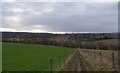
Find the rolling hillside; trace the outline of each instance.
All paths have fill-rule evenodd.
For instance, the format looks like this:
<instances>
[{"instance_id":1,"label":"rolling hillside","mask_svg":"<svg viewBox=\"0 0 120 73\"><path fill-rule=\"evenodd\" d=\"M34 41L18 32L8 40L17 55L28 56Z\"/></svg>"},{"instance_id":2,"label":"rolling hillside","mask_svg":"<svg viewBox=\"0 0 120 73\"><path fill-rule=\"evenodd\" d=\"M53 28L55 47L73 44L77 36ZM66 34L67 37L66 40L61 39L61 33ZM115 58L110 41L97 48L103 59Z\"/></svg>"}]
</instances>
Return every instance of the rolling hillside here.
<instances>
[{"instance_id":1,"label":"rolling hillside","mask_svg":"<svg viewBox=\"0 0 120 73\"><path fill-rule=\"evenodd\" d=\"M20 71L18 70L23 71L50 71L50 59L51 57L54 63L53 64L53 69L55 70L57 69L59 64L57 63L59 63L58 60L58 59L60 55L62 59L64 55L66 57L68 56L75 50L71 48L59 47L54 46L42 45L36 45L30 44L10 43L3 43L3 51L2 49L3 55L3 64L2 62L3 66L2 64L3 71ZM63 62L64 61L60 62L63 63Z\"/></svg>"}]
</instances>

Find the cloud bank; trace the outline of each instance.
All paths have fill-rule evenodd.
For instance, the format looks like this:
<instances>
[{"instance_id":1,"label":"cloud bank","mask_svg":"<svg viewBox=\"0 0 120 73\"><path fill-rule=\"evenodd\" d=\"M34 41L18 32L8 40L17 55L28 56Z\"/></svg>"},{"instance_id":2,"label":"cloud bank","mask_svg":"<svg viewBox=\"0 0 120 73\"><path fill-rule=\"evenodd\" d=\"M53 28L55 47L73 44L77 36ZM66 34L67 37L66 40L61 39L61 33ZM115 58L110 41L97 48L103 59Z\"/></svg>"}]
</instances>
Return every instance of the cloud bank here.
<instances>
[{"instance_id":1,"label":"cloud bank","mask_svg":"<svg viewBox=\"0 0 120 73\"><path fill-rule=\"evenodd\" d=\"M116 2L21 2L13 3L8 2L6 3L2 3L2 12L1 10L2 18L2 25L1 30L4 31L19 31L24 32L22 31L29 32L117 32L118 30L118 7Z\"/></svg>"}]
</instances>

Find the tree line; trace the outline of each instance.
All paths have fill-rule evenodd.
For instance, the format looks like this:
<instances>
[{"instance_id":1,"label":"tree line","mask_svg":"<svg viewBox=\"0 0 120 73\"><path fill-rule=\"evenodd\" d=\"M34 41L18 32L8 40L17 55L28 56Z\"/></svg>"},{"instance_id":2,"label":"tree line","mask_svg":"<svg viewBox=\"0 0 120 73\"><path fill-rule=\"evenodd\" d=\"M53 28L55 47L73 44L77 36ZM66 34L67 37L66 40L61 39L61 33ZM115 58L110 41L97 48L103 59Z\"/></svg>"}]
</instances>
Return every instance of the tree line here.
<instances>
[{"instance_id":1,"label":"tree line","mask_svg":"<svg viewBox=\"0 0 120 73\"><path fill-rule=\"evenodd\" d=\"M79 47L81 48L96 49L101 49L105 50L110 49L117 49L118 46L114 45L107 45L102 42L96 43L92 42L95 41L110 39L118 39L117 33L77 33L73 34L75 33L67 34L69 33L63 34L59 34L43 33L34 33L18 32L2 32L2 42L10 42L19 43L34 44L41 44L48 45L61 46L75 48Z\"/></svg>"}]
</instances>

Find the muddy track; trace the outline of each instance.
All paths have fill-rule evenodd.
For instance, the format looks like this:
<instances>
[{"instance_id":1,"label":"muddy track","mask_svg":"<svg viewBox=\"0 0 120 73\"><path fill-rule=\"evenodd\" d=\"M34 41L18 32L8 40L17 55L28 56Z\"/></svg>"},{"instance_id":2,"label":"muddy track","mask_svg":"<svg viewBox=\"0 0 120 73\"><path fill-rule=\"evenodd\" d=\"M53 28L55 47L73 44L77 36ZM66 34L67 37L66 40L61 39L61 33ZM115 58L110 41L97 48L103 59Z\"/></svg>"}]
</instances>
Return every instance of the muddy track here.
<instances>
[{"instance_id":1,"label":"muddy track","mask_svg":"<svg viewBox=\"0 0 120 73\"><path fill-rule=\"evenodd\" d=\"M94 70L90 67L92 66L89 66L89 65L84 58L83 58L78 49L77 48L74 55L64 68L63 71L92 71Z\"/></svg>"},{"instance_id":2,"label":"muddy track","mask_svg":"<svg viewBox=\"0 0 120 73\"><path fill-rule=\"evenodd\" d=\"M75 52L71 59L69 61L64 67L65 68L61 70L63 71L76 71L76 67L75 62L77 58L76 57L76 52Z\"/></svg>"},{"instance_id":3,"label":"muddy track","mask_svg":"<svg viewBox=\"0 0 120 73\"><path fill-rule=\"evenodd\" d=\"M90 65L86 62L85 58L81 55L79 51L80 51L78 48L79 57L80 61L81 71L94 71Z\"/></svg>"}]
</instances>

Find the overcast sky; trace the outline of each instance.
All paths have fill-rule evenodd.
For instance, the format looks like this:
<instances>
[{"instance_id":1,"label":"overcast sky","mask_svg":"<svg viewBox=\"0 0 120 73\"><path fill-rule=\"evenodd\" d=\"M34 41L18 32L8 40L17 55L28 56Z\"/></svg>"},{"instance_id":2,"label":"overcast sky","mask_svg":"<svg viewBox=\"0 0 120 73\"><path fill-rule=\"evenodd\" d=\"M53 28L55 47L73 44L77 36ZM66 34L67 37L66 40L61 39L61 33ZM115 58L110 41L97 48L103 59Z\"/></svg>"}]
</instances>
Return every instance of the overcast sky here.
<instances>
[{"instance_id":1,"label":"overcast sky","mask_svg":"<svg viewBox=\"0 0 120 73\"><path fill-rule=\"evenodd\" d=\"M2 3L2 12L1 10L2 18L2 27L0 27L0 30L5 31L9 31L34 32L117 32L118 30L118 9L117 2L16 2L6 2Z\"/></svg>"}]
</instances>

